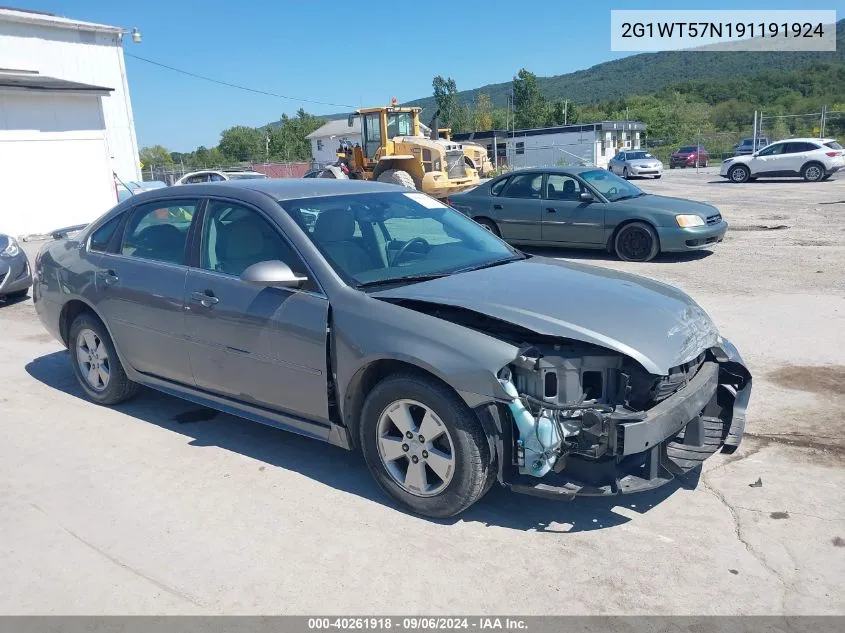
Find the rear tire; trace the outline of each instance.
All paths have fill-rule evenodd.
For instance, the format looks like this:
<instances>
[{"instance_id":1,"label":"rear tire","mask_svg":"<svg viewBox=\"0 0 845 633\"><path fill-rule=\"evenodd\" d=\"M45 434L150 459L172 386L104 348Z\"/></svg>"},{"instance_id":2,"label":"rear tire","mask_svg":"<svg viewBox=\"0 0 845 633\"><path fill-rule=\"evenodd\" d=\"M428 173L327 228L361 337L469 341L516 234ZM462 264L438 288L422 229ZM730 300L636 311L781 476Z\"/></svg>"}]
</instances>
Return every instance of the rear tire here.
<instances>
[{"instance_id":1,"label":"rear tire","mask_svg":"<svg viewBox=\"0 0 845 633\"><path fill-rule=\"evenodd\" d=\"M740 184L746 182L751 179L749 168L743 165L737 165L728 170L728 179L732 182Z\"/></svg>"},{"instance_id":2,"label":"rear tire","mask_svg":"<svg viewBox=\"0 0 845 633\"><path fill-rule=\"evenodd\" d=\"M438 518L454 516L475 503L490 488L492 463L488 441L477 417L457 395L443 384L427 376L410 373L401 373L386 378L376 385L367 397L361 413L360 442L367 466L380 487L398 503L421 515ZM430 447L431 439L418 441L420 434L427 428L437 430L438 447ZM424 485L420 488L409 481L414 466L422 469ZM442 465L449 464L443 471L447 483L431 465L431 457L436 456ZM423 456L412 466L411 460L418 453ZM425 447L432 451L430 455L422 452ZM406 419L408 430L400 428Z\"/></svg>"},{"instance_id":3,"label":"rear tire","mask_svg":"<svg viewBox=\"0 0 845 633\"><path fill-rule=\"evenodd\" d=\"M501 234L496 223L489 219L484 217L474 218L477 223L495 235L501 238Z\"/></svg>"},{"instance_id":4,"label":"rear tire","mask_svg":"<svg viewBox=\"0 0 845 633\"><path fill-rule=\"evenodd\" d=\"M817 182L823 179L825 172L824 168L820 163L812 162L803 166L801 173L804 180L808 182Z\"/></svg>"},{"instance_id":5,"label":"rear tire","mask_svg":"<svg viewBox=\"0 0 845 633\"><path fill-rule=\"evenodd\" d=\"M76 317L72 323L69 331L68 344L73 371L82 388L90 399L99 404L106 405L113 405L129 400L139 392L139 385L128 378L123 368L111 339L104 325L98 319L87 313L83 313Z\"/></svg>"},{"instance_id":6,"label":"rear tire","mask_svg":"<svg viewBox=\"0 0 845 633\"><path fill-rule=\"evenodd\" d=\"M621 260L633 262L647 262L654 258L660 251L659 240L655 231L650 225L643 222L632 222L623 226L616 234L613 241L614 251Z\"/></svg>"},{"instance_id":7,"label":"rear tire","mask_svg":"<svg viewBox=\"0 0 845 633\"><path fill-rule=\"evenodd\" d=\"M388 169L379 174L377 180L380 182L388 183L407 187L413 189L417 189L417 187L412 176L407 171L395 169Z\"/></svg>"}]
</instances>

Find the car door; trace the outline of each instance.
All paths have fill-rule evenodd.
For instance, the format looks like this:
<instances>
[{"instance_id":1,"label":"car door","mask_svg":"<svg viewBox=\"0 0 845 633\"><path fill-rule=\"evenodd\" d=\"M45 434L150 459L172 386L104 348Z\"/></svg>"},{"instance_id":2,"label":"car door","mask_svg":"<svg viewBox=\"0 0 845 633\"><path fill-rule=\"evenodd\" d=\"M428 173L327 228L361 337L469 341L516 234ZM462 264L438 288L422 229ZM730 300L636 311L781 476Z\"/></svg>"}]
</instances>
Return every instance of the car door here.
<instances>
[{"instance_id":1,"label":"car door","mask_svg":"<svg viewBox=\"0 0 845 633\"><path fill-rule=\"evenodd\" d=\"M503 239L518 242L526 242L539 241L541 237L541 213L542 207L541 192L544 173L532 172L513 174L499 194L492 202L494 218L497 222Z\"/></svg>"},{"instance_id":2,"label":"car door","mask_svg":"<svg viewBox=\"0 0 845 633\"><path fill-rule=\"evenodd\" d=\"M589 202L580 200L580 193L589 191L585 185L572 175L556 173L548 173L543 193L542 228L542 241L572 244L599 244L604 242L604 215L603 204L596 200Z\"/></svg>"},{"instance_id":3,"label":"car door","mask_svg":"<svg viewBox=\"0 0 845 633\"><path fill-rule=\"evenodd\" d=\"M812 159L811 152L818 150L819 147L807 142L789 142L783 157L783 169L788 171L791 175L801 174L801 170L805 163Z\"/></svg>"},{"instance_id":4,"label":"car door","mask_svg":"<svg viewBox=\"0 0 845 633\"><path fill-rule=\"evenodd\" d=\"M139 372L165 379L191 385L193 380L184 333L184 289L187 272L186 256L188 236L198 207L198 199L172 199L141 204L126 212L121 234L111 252L103 252L98 259L95 286L95 301L97 309L112 334L116 346L126 362Z\"/></svg>"},{"instance_id":5,"label":"car door","mask_svg":"<svg viewBox=\"0 0 845 633\"><path fill-rule=\"evenodd\" d=\"M318 421L328 421L326 342L329 303L312 278L300 289L255 286L241 280L239 276L250 265L263 261L278 260L285 262L297 273L311 277L302 261L274 223L257 208L224 199L210 199L204 212L194 245L195 253L185 286L185 327L196 384L199 388L240 401Z\"/></svg>"},{"instance_id":6,"label":"car door","mask_svg":"<svg viewBox=\"0 0 845 633\"><path fill-rule=\"evenodd\" d=\"M756 156L752 157L748 162L752 176L772 176L784 171L784 153L786 149L787 143L782 142L770 145L759 151Z\"/></svg>"}]
</instances>

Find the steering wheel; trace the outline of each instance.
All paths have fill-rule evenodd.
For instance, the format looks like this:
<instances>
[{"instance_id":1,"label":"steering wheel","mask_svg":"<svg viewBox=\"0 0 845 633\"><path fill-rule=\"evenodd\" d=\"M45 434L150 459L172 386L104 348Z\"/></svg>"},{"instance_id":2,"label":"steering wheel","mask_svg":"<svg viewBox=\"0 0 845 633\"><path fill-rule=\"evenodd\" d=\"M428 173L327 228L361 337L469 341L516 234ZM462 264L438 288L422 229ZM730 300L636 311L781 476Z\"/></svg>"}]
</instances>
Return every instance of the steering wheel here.
<instances>
[{"instance_id":1,"label":"steering wheel","mask_svg":"<svg viewBox=\"0 0 845 633\"><path fill-rule=\"evenodd\" d=\"M397 265L398 263L408 250L410 246L416 243L421 244L430 249L430 244L424 238L420 237L415 237L405 243L394 256L390 264L393 266Z\"/></svg>"},{"instance_id":2,"label":"steering wheel","mask_svg":"<svg viewBox=\"0 0 845 633\"><path fill-rule=\"evenodd\" d=\"M606 196L612 196L618 194L618 190L617 187L611 187L605 192L604 192Z\"/></svg>"}]
</instances>

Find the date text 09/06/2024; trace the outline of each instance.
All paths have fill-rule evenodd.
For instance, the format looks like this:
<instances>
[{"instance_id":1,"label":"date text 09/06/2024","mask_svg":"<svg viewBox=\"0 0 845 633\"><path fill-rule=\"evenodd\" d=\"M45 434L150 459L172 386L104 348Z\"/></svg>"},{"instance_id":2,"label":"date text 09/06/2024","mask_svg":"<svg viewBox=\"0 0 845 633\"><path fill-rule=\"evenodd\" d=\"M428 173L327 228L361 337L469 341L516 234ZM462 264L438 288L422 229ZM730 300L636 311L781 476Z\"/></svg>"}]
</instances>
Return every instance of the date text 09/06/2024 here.
<instances>
[{"instance_id":1,"label":"date text 09/06/2024","mask_svg":"<svg viewBox=\"0 0 845 633\"><path fill-rule=\"evenodd\" d=\"M416 631L447 630L527 630L527 624L524 619L509 617L435 617L415 616L398 618L384 617L316 617L308 619L308 630L316 631L325 630L393 630Z\"/></svg>"}]
</instances>

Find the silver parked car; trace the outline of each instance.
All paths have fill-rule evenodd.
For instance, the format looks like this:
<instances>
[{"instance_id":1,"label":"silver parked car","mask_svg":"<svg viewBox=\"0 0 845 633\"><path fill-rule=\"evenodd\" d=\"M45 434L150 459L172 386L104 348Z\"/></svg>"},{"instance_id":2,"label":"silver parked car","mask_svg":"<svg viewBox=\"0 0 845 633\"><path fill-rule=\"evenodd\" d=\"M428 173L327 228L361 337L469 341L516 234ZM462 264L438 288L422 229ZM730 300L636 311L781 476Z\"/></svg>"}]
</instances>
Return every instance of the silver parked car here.
<instances>
[{"instance_id":1,"label":"silver parked car","mask_svg":"<svg viewBox=\"0 0 845 633\"><path fill-rule=\"evenodd\" d=\"M441 518L461 512L483 496L496 481L517 491L560 499L579 495L610 495L654 488L695 467L721 447L736 448L743 432L752 379L737 351L690 296L670 286L624 273L522 254L460 213L419 192L389 184L329 179L252 180L168 188L132 196L75 236L47 243L38 256L33 297L41 323L69 349L70 366L89 399L110 406L136 395L140 384L204 405L361 452L377 483L394 499L419 514Z\"/></svg>"},{"instance_id":2,"label":"silver parked car","mask_svg":"<svg viewBox=\"0 0 845 633\"><path fill-rule=\"evenodd\" d=\"M630 177L651 177L658 179L662 176L663 170L663 165L661 161L648 152L643 150L623 150L618 153L608 162L608 170L627 179Z\"/></svg>"},{"instance_id":3,"label":"silver parked car","mask_svg":"<svg viewBox=\"0 0 845 633\"><path fill-rule=\"evenodd\" d=\"M25 297L32 283L32 279L28 260L23 250L13 237L0 233L0 299L17 299Z\"/></svg>"}]
</instances>

